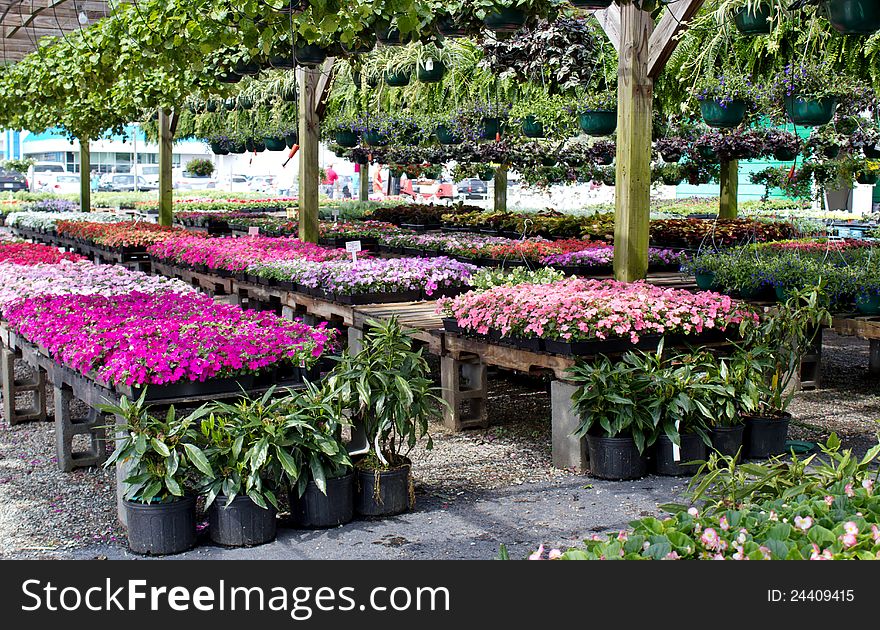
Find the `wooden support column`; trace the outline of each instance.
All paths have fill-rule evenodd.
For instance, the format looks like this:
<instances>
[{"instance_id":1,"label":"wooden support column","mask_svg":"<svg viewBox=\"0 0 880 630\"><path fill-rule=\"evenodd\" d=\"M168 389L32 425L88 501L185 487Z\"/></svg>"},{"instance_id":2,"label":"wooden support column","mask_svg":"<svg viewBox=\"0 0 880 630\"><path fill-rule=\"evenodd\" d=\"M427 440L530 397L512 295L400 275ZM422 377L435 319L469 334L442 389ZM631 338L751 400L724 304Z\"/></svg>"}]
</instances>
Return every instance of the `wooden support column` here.
<instances>
[{"instance_id":1,"label":"wooden support column","mask_svg":"<svg viewBox=\"0 0 880 630\"><path fill-rule=\"evenodd\" d=\"M648 264L651 170L651 139L653 80L648 74L649 44L654 25L651 15L630 2L620 5L620 45L618 83L618 113L615 203L614 273L617 281L632 282L646 277Z\"/></svg>"},{"instance_id":2,"label":"wooden support column","mask_svg":"<svg viewBox=\"0 0 880 630\"><path fill-rule=\"evenodd\" d=\"M370 171L370 166L368 161L359 165L360 172L359 177L359 202L368 201L371 188Z\"/></svg>"},{"instance_id":3,"label":"wooden support column","mask_svg":"<svg viewBox=\"0 0 880 630\"><path fill-rule=\"evenodd\" d=\"M730 219L737 218L738 212L738 181L739 177L737 160L731 160L729 161L722 161L720 165L720 193L719 210L718 217L724 219Z\"/></svg>"},{"instance_id":4,"label":"wooden support column","mask_svg":"<svg viewBox=\"0 0 880 630\"><path fill-rule=\"evenodd\" d=\"M319 207L319 128L320 117L316 107L316 93L318 81L321 75L320 70L312 68L298 68L297 73L299 92L299 127L300 149L299 198L299 236L302 241L317 243L319 235L318 211Z\"/></svg>"},{"instance_id":5,"label":"wooden support column","mask_svg":"<svg viewBox=\"0 0 880 630\"><path fill-rule=\"evenodd\" d=\"M89 212L91 208L91 171L90 148L90 141L88 137L79 138L80 150L80 204L82 212Z\"/></svg>"},{"instance_id":6,"label":"wooden support column","mask_svg":"<svg viewBox=\"0 0 880 630\"><path fill-rule=\"evenodd\" d=\"M171 226L173 221L172 161L173 135L171 124L171 115L164 108L160 108L158 121L159 143L159 224L165 226Z\"/></svg>"},{"instance_id":7,"label":"wooden support column","mask_svg":"<svg viewBox=\"0 0 880 630\"><path fill-rule=\"evenodd\" d=\"M508 165L502 164L496 169L494 177L494 210L497 212L506 212L507 208L508 171Z\"/></svg>"}]
</instances>

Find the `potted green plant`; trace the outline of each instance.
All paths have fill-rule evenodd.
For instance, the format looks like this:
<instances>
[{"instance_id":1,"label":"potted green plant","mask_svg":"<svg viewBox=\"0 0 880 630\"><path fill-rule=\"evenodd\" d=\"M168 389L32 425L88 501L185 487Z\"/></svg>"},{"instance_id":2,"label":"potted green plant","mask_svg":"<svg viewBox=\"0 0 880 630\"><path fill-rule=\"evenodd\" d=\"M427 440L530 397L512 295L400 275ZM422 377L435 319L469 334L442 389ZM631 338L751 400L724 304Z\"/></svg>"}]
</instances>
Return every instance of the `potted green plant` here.
<instances>
[{"instance_id":1,"label":"potted green plant","mask_svg":"<svg viewBox=\"0 0 880 630\"><path fill-rule=\"evenodd\" d=\"M644 404L646 380L636 378L638 369L625 361L613 362L604 355L591 362L579 362L568 371L569 379L578 386L572 397L573 408L580 417L580 423L573 435L586 438L589 453L590 473L599 478L615 480L637 479L647 474L646 449L656 441L657 428L652 415Z\"/></svg>"},{"instance_id":2,"label":"potted green plant","mask_svg":"<svg viewBox=\"0 0 880 630\"><path fill-rule=\"evenodd\" d=\"M701 352L698 357L699 369L704 375L702 395L700 401L705 409L704 413L710 424L709 436L712 449L724 456L737 456L742 450L745 426L741 410L741 398L751 399L757 386L750 376L748 366L727 357L718 357L710 352Z\"/></svg>"},{"instance_id":3,"label":"potted green plant","mask_svg":"<svg viewBox=\"0 0 880 630\"><path fill-rule=\"evenodd\" d=\"M763 458L784 453L788 427L791 416L787 409L796 392L795 384L802 358L808 353L823 326L830 324L831 317L821 300L822 285L798 291L794 290L785 302L778 307L776 312L767 316L758 324L744 319L740 331L744 341L737 346L734 360L742 366L749 380L756 385L742 397L745 422L745 452L747 457Z\"/></svg>"},{"instance_id":4,"label":"potted green plant","mask_svg":"<svg viewBox=\"0 0 880 630\"><path fill-rule=\"evenodd\" d=\"M428 421L440 416L442 402L431 383L429 367L420 350L412 351L412 340L395 317L386 322L370 321L363 340L363 348L356 354L345 352L327 379L331 395L337 398L342 407L350 412L353 424L361 430L366 439L365 456L355 462L357 482L355 508L357 513L366 516L389 516L412 509L414 502L411 462L407 455L420 439L428 435L426 448L433 447L428 432Z\"/></svg>"},{"instance_id":5,"label":"potted green plant","mask_svg":"<svg viewBox=\"0 0 880 630\"><path fill-rule=\"evenodd\" d=\"M304 528L317 528L336 527L353 519L355 475L350 457L340 440L342 427L349 423L342 413L339 399L332 396L329 388L306 382L305 389L292 398L286 418L286 426L294 457L298 466L297 475L287 474L290 487L289 501L292 521L296 526Z\"/></svg>"},{"instance_id":6,"label":"potted green plant","mask_svg":"<svg viewBox=\"0 0 880 630\"><path fill-rule=\"evenodd\" d=\"M197 445L197 425L205 410L200 409L181 419L177 417L174 407L170 407L166 414L154 417L145 403L148 391L145 387L138 400L132 401L123 396L117 405L103 405L98 408L101 412L114 415L122 422L109 429L117 431L115 450L105 463L104 467L124 466L123 495L129 546L134 553L149 555L160 555L180 553L194 547L196 542L195 498L192 492L191 475L195 471L210 477L213 473L205 455Z\"/></svg>"},{"instance_id":7,"label":"potted green plant","mask_svg":"<svg viewBox=\"0 0 880 630\"><path fill-rule=\"evenodd\" d=\"M616 89L611 88L601 91L590 92L582 97L578 104L578 124L585 133L592 136L607 136L613 134L617 127L617 94Z\"/></svg>"},{"instance_id":8,"label":"potted green plant","mask_svg":"<svg viewBox=\"0 0 880 630\"><path fill-rule=\"evenodd\" d=\"M740 0L737 7L733 5L735 26L740 33L751 36L769 34L772 29L772 18L774 14L774 8L768 0Z\"/></svg>"},{"instance_id":9,"label":"potted green plant","mask_svg":"<svg viewBox=\"0 0 880 630\"><path fill-rule=\"evenodd\" d=\"M559 95L550 95L543 89L524 88L510 111L510 120L519 127L523 135L529 138L558 137L567 136L571 126L567 100Z\"/></svg>"},{"instance_id":10,"label":"potted green plant","mask_svg":"<svg viewBox=\"0 0 880 630\"><path fill-rule=\"evenodd\" d=\"M739 126L743 121L752 99L753 87L748 78L739 72L727 72L719 75L704 76L697 81L693 92L700 105L701 114L705 123L709 126L715 128L730 128Z\"/></svg>"},{"instance_id":11,"label":"potted green plant","mask_svg":"<svg viewBox=\"0 0 880 630\"><path fill-rule=\"evenodd\" d=\"M186 163L185 171L194 177L210 177L215 168L213 162L210 160L202 158L194 158Z\"/></svg>"},{"instance_id":12,"label":"potted green plant","mask_svg":"<svg viewBox=\"0 0 880 630\"><path fill-rule=\"evenodd\" d=\"M830 65L823 63L793 63L785 66L775 77L769 91L784 107L786 113L794 124L805 126L820 126L828 123L832 120L837 109L838 98L846 94L851 88L851 82L844 76L833 72Z\"/></svg>"},{"instance_id":13,"label":"potted green plant","mask_svg":"<svg viewBox=\"0 0 880 630\"><path fill-rule=\"evenodd\" d=\"M457 145L463 142L466 131L462 129L458 119L455 115L450 114L440 119L436 120L435 135L439 144L444 145Z\"/></svg>"}]
</instances>

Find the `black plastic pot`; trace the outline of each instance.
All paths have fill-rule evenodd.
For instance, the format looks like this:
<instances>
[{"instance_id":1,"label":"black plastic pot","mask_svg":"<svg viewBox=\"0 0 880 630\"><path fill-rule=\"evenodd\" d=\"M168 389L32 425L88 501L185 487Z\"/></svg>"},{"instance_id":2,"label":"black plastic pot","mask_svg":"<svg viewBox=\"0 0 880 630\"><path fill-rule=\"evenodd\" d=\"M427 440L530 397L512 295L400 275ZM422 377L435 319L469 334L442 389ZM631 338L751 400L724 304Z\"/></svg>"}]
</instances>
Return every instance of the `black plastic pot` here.
<instances>
[{"instance_id":1,"label":"black plastic pot","mask_svg":"<svg viewBox=\"0 0 880 630\"><path fill-rule=\"evenodd\" d=\"M823 7L830 23L838 32L848 35L869 35L880 29L880 4L875 0L823 0Z\"/></svg>"},{"instance_id":2,"label":"black plastic pot","mask_svg":"<svg viewBox=\"0 0 880 630\"><path fill-rule=\"evenodd\" d=\"M310 67L318 66L326 60L327 56L327 50L320 46L312 44L307 44L294 47L294 57L298 65Z\"/></svg>"},{"instance_id":3,"label":"black plastic pot","mask_svg":"<svg viewBox=\"0 0 880 630\"><path fill-rule=\"evenodd\" d=\"M411 492L411 466L407 464L396 469L387 471L376 471L357 468L357 482L355 496L355 512L362 516L373 517L392 516L408 511L414 507Z\"/></svg>"},{"instance_id":4,"label":"black plastic pot","mask_svg":"<svg viewBox=\"0 0 880 630\"><path fill-rule=\"evenodd\" d=\"M146 504L129 501L125 501L126 518L128 533L129 546L132 552L144 555L164 555L180 553L194 547L196 543L196 526L195 511L196 503L194 497L185 497L169 503L156 503Z\"/></svg>"},{"instance_id":5,"label":"black plastic pot","mask_svg":"<svg viewBox=\"0 0 880 630\"><path fill-rule=\"evenodd\" d=\"M798 150L781 147L774 151L774 158L779 161L785 162L789 162L793 161L797 158L798 154Z\"/></svg>"},{"instance_id":6,"label":"black plastic pot","mask_svg":"<svg viewBox=\"0 0 880 630\"><path fill-rule=\"evenodd\" d=\"M403 87L409 84L411 77L411 73L404 70L400 70L398 71L389 71L385 73L385 80L388 86L393 87Z\"/></svg>"},{"instance_id":7,"label":"black plastic pot","mask_svg":"<svg viewBox=\"0 0 880 630\"><path fill-rule=\"evenodd\" d=\"M495 117L484 117L481 122L480 133L480 139L485 140L495 140L501 133L501 122L499 118Z\"/></svg>"},{"instance_id":8,"label":"black plastic pot","mask_svg":"<svg viewBox=\"0 0 880 630\"><path fill-rule=\"evenodd\" d=\"M483 21L487 28L497 33L511 33L520 29L526 22L527 16L523 10L512 7L504 7L497 11L486 15Z\"/></svg>"},{"instance_id":9,"label":"black plastic pot","mask_svg":"<svg viewBox=\"0 0 880 630\"><path fill-rule=\"evenodd\" d=\"M419 64L417 68L417 77L420 82L427 83L436 83L441 81L445 75L446 69L445 64L439 60L432 60L432 66L429 70L426 65Z\"/></svg>"},{"instance_id":10,"label":"black plastic pot","mask_svg":"<svg viewBox=\"0 0 880 630\"><path fill-rule=\"evenodd\" d=\"M267 543L275 539L277 530L276 523L276 510L271 506L267 509L263 509L255 503L246 495L237 495L227 508L227 498L219 494L209 509L209 533L212 541L221 545L233 547L253 546Z\"/></svg>"},{"instance_id":11,"label":"black plastic pot","mask_svg":"<svg viewBox=\"0 0 880 630\"><path fill-rule=\"evenodd\" d=\"M286 142L284 137L264 137L263 142L267 150L272 151L282 151L286 149Z\"/></svg>"},{"instance_id":12,"label":"black plastic pot","mask_svg":"<svg viewBox=\"0 0 880 630\"><path fill-rule=\"evenodd\" d=\"M745 425L740 425L736 426L721 426L713 428L710 432L710 439L712 443L712 448L722 455L729 456L735 456L740 450L743 445L743 441Z\"/></svg>"},{"instance_id":13,"label":"black plastic pot","mask_svg":"<svg viewBox=\"0 0 880 630\"><path fill-rule=\"evenodd\" d=\"M468 29L459 23L458 19L450 15L446 15L442 17L438 17L436 25L439 33L445 37L455 38L458 37L464 37L468 35Z\"/></svg>"},{"instance_id":14,"label":"black plastic pot","mask_svg":"<svg viewBox=\"0 0 880 630\"><path fill-rule=\"evenodd\" d=\"M784 454L790 418L790 414L786 413L779 417L764 417L750 416L745 418L744 448L746 457L754 459L764 459L776 455Z\"/></svg>"},{"instance_id":15,"label":"black plastic pot","mask_svg":"<svg viewBox=\"0 0 880 630\"><path fill-rule=\"evenodd\" d=\"M314 481L309 482L302 497L297 496L296 492L290 493L290 505L292 522L299 528L322 528L335 527L349 522L353 519L354 509L354 486L355 474L352 472L342 477L326 480L326 495L320 491Z\"/></svg>"},{"instance_id":16,"label":"black plastic pot","mask_svg":"<svg viewBox=\"0 0 880 630\"><path fill-rule=\"evenodd\" d=\"M588 434L586 438L588 447L590 467L590 474L601 479L618 480L627 480L641 478L647 474L647 458L639 453L634 441L631 437L616 437L612 438L592 435Z\"/></svg>"},{"instance_id":17,"label":"black plastic pot","mask_svg":"<svg viewBox=\"0 0 880 630\"><path fill-rule=\"evenodd\" d=\"M665 435L660 435L656 442L654 462L656 474L668 476L682 476L695 474L700 465L693 464L683 466L681 462L707 459L708 448L699 435L695 434L683 433L680 437L680 456L679 461L675 461L673 455L673 442Z\"/></svg>"},{"instance_id":18,"label":"black plastic pot","mask_svg":"<svg viewBox=\"0 0 880 630\"><path fill-rule=\"evenodd\" d=\"M578 8L597 9L602 9L610 7L614 0L570 0L571 5Z\"/></svg>"}]
</instances>

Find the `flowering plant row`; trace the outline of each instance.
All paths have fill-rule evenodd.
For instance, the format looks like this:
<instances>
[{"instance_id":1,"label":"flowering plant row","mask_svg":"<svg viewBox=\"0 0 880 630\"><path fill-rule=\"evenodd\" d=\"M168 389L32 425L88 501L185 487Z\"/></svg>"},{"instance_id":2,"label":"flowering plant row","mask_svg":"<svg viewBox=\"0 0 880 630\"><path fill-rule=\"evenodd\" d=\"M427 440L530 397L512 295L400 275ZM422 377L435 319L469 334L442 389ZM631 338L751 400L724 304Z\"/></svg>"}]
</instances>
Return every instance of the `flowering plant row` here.
<instances>
[{"instance_id":1,"label":"flowering plant row","mask_svg":"<svg viewBox=\"0 0 880 630\"><path fill-rule=\"evenodd\" d=\"M305 260L295 260L254 265L248 268L249 273L271 279L292 282L309 289L320 289L329 294L348 295L367 293L397 293L419 290L430 296L445 289L458 289L468 286L470 278L478 270L475 266L444 257L431 258L412 258L367 260L318 262Z\"/></svg>"},{"instance_id":2,"label":"flowering plant row","mask_svg":"<svg viewBox=\"0 0 880 630\"><path fill-rule=\"evenodd\" d=\"M157 224L142 222L97 223L81 221L60 221L55 225L58 233L69 237L93 242L108 247L143 247L185 234L186 230L176 227L162 226Z\"/></svg>"},{"instance_id":3,"label":"flowering plant row","mask_svg":"<svg viewBox=\"0 0 880 630\"><path fill-rule=\"evenodd\" d=\"M190 235L157 243L148 248L148 252L155 258L177 264L191 265L204 265L208 268L233 272L243 272L252 264L264 262L286 260L304 260L318 262L347 258L348 254L343 249L330 249L291 238L252 237L242 238L201 238Z\"/></svg>"},{"instance_id":4,"label":"flowering plant row","mask_svg":"<svg viewBox=\"0 0 880 630\"><path fill-rule=\"evenodd\" d=\"M86 260L83 256L73 253L62 252L57 248L45 245L22 242L11 242L7 243L0 243L0 263L8 263L21 266L47 264L54 264L64 261L75 261Z\"/></svg>"},{"instance_id":5,"label":"flowering plant row","mask_svg":"<svg viewBox=\"0 0 880 630\"><path fill-rule=\"evenodd\" d=\"M93 223L111 223L120 221L120 215L108 212L41 212L15 212L6 219L6 225L10 227L26 228L43 231L50 231L55 229L58 221L81 221Z\"/></svg>"},{"instance_id":6,"label":"flowering plant row","mask_svg":"<svg viewBox=\"0 0 880 630\"><path fill-rule=\"evenodd\" d=\"M17 302L7 309L6 315L10 328L29 341L46 349L53 359L79 372L111 385L124 384L131 386L153 385L183 381L199 381L257 371L279 363L298 365L309 364L322 355L334 336L321 326L313 328L299 322L285 321L271 313L242 310L239 306L218 303L198 293L172 293L148 294L135 291L125 295L88 295L42 296Z\"/></svg>"},{"instance_id":7,"label":"flowering plant row","mask_svg":"<svg viewBox=\"0 0 880 630\"><path fill-rule=\"evenodd\" d=\"M116 265L102 265L83 260L75 262L63 260L55 264L39 264L27 266L5 262L0 263L0 315L13 303L19 300L45 295L96 294L108 296L137 292L150 294L167 292L186 293L195 291L190 285L175 279L153 276Z\"/></svg>"},{"instance_id":8,"label":"flowering plant row","mask_svg":"<svg viewBox=\"0 0 880 630\"><path fill-rule=\"evenodd\" d=\"M174 201L174 213L185 212L243 213L268 212L282 210L297 206L298 200L294 198L284 197L274 198L251 199L231 198L225 199L203 198L179 199ZM135 206L142 210L158 208L158 202L152 201L148 202L136 202Z\"/></svg>"},{"instance_id":9,"label":"flowering plant row","mask_svg":"<svg viewBox=\"0 0 880 630\"><path fill-rule=\"evenodd\" d=\"M483 336L495 329L505 336L528 338L538 337L566 341L581 341L624 337L637 344L641 335L683 334L696 335L708 329L723 330L747 317L753 317L753 313L727 296L709 292L693 293L687 291L660 287L640 282L630 284L607 280L569 279L549 284L523 284L507 287L498 287L482 293L471 292L458 297L441 299L437 309L445 316L455 318L460 329Z\"/></svg>"},{"instance_id":10,"label":"flowering plant row","mask_svg":"<svg viewBox=\"0 0 880 630\"><path fill-rule=\"evenodd\" d=\"M612 266L614 255L614 246L601 246L577 251L550 255L541 259L541 264L563 267L584 267L591 268L595 267L606 268ZM676 266L686 262L687 256L680 251L650 247L648 254L649 266Z\"/></svg>"},{"instance_id":11,"label":"flowering plant row","mask_svg":"<svg viewBox=\"0 0 880 630\"><path fill-rule=\"evenodd\" d=\"M390 248L406 248L438 252L469 259L483 258L496 260L527 261L538 263L549 256L602 247L604 243L579 240L563 240L551 241L539 237L520 239L462 233L455 234L399 234L387 236L381 242Z\"/></svg>"},{"instance_id":12,"label":"flowering plant row","mask_svg":"<svg viewBox=\"0 0 880 630\"><path fill-rule=\"evenodd\" d=\"M697 248L704 244L711 244L717 246L728 246L751 241L760 242L790 239L796 235L794 225L784 222L773 222L750 219L716 219L712 220L696 219L664 219L651 221L650 236L652 244L674 247L678 246L690 248Z\"/></svg>"}]
</instances>

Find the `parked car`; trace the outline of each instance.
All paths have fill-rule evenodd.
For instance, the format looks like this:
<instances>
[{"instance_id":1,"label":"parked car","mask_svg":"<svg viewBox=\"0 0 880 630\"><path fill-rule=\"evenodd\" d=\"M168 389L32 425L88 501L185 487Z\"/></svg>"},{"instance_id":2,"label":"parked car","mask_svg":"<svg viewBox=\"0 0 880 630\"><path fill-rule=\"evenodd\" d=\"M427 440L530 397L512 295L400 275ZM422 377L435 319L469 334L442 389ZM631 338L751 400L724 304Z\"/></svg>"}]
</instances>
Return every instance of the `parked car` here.
<instances>
[{"instance_id":1,"label":"parked car","mask_svg":"<svg viewBox=\"0 0 880 630\"><path fill-rule=\"evenodd\" d=\"M29 170L30 175L29 180L31 191L39 191L48 184L54 175L67 173L66 164L59 162L37 162Z\"/></svg>"},{"instance_id":2,"label":"parked car","mask_svg":"<svg viewBox=\"0 0 880 630\"><path fill-rule=\"evenodd\" d=\"M237 193L250 192L249 179L246 175L233 175L222 181L221 188L230 192Z\"/></svg>"},{"instance_id":3,"label":"parked car","mask_svg":"<svg viewBox=\"0 0 880 630\"><path fill-rule=\"evenodd\" d=\"M137 173L145 179L148 184L158 186L159 182L159 165L139 165L137 168Z\"/></svg>"},{"instance_id":4,"label":"parked car","mask_svg":"<svg viewBox=\"0 0 880 630\"><path fill-rule=\"evenodd\" d=\"M150 184L142 177L138 176L136 180L133 174L104 174L101 179L98 190L106 192L132 192L136 190L143 191L151 191L158 190L158 186Z\"/></svg>"},{"instance_id":5,"label":"parked car","mask_svg":"<svg viewBox=\"0 0 880 630\"><path fill-rule=\"evenodd\" d=\"M18 172L0 168L0 191L19 191L28 189L28 180L24 175Z\"/></svg>"},{"instance_id":6,"label":"parked car","mask_svg":"<svg viewBox=\"0 0 880 630\"><path fill-rule=\"evenodd\" d=\"M274 189L274 178L270 176L255 176L250 178L249 185L249 190L252 192L271 193Z\"/></svg>"},{"instance_id":7,"label":"parked car","mask_svg":"<svg viewBox=\"0 0 880 630\"><path fill-rule=\"evenodd\" d=\"M488 183L477 178L471 178L456 183L456 194L459 198L468 199L488 199Z\"/></svg>"},{"instance_id":8,"label":"parked car","mask_svg":"<svg viewBox=\"0 0 880 630\"><path fill-rule=\"evenodd\" d=\"M43 183L38 192L45 192L59 194L78 194L80 191L80 176L76 174L63 173L57 174L53 174L42 177Z\"/></svg>"}]
</instances>

